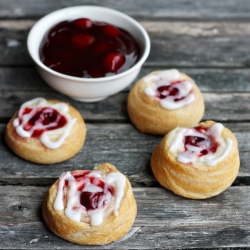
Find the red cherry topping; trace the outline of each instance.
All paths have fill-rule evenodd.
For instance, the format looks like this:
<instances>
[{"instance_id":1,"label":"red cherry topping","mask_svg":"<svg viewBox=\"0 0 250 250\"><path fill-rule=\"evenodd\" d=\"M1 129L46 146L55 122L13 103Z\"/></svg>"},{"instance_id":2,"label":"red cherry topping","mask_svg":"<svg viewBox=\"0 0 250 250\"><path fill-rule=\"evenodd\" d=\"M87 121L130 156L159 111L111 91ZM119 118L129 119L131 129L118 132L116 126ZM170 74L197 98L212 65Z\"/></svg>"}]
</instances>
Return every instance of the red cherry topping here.
<instances>
[{"instance_id":1,"label":"red cherry topping","mask_svg":"<svg viewBox=\"0 0 250 250\"><path fill-rule=\"evenodd\" d=\"M30 113L33 109L31 108L26 107L23 111L22 114L23 115Z\"/></svg>"},{"instance_id":2,"label":"red cherry topping","mask_svg":"<svg viewBox=\"0 0 250 250\"><path fill-rule=\"evenodd\" d=\"M78 65L71 64L73 63L69 61L64 61L66 62L62 62L55 64L54 63L50 64L50 68L58 72L70 75L79 76L77 77L82 77L83 74ZM46 63L50 63L52 62L47 62L44 64L47 65Z\"/></svg>"},{"instance_id":3,"label":"red cherry topping","mask_svg":"<svg viewBox=\"0 0 250 250\"><path fill-rule=\"evenodd\" d=\"M103 72L104 71L98 68L90 68L88 71L91 76L91 77L96 78L102 77L106 74Z\"/></svg>"},{"instance_id":4,"label":"red cherry topping","mask_svg":"<svg viewBox=\"0 0 250 250\"><path fill-rule=\"evenodd\" d=\"M116 37L120 36L120 31L115 27L111 25L108 25L103 28L103 33L106 35Z\"/></svg>"},{"instance_id":5,"label":"red cherry topping","mask_svg":"<svg viewBox=\"0 0 250 250\"><path fill-rule=\"evenodd\" d=\"M215 153L217 149L220 145L218 142L214 142L213 146L210 148L210 151L213 153Z\"/></svg>"},{"instance_id":6,"label":"red cherry topping","mask_svg":"<svg viewBox=\"0 0 250 250\"><path fill-rule=\"evenodd\" d=\"M125 58L120 53L116 52L110 52L104 59L104 65L105 69L109 71L110 72L115 72L124 64Z\"/></svg>"},{"instance_id":7,"label":"red cherry topping","mask_svg":"<svg viewBox=\"0 0 250 250\"><path fill-rule=\"evenodd\" d=\"M188 150L187 147L187 145L191 145L199 148L199 146L200 148L199 143L205 141L205 138L196 136L185 136L185 140L184 145L185 143L185 149ZM207 155L209 151L209 149L204 149L200 151L199 156Z\"/></svg>"},{"instance_id":8,"label":"red cherry topping","mask_svg":"<svg viewBox=\"0 0 250 250\"><path fill-rule=\"evenodd\" d=\"M201 150L199 154L199 157L206 155L210 152L213 153L215 153L220 144L217 142L215 140L211 135L209 136L208 134L208 139L204 138L205 137L193 136L185 136L184 143L185 149L187 152L187 145L192 145L192 146L200 148L199 142L200 143L201 143L207 140L209 140L209 143L206 145L211 145L211 146ZM194 127L195 130L202 134L206 134L208 128L206 128L202 126L201 126ZM203 144L203 148L205 144Z\"/></svg>"},{"instance_id":9,"label":"red cherry topping","mask_svg":"<svg viewBox=\"0 0 250 250\"><path fill-rule=\"evenodd\" d=\"M171 85L165 86L166 85L162 86L161 86L157 88L157 96L159 99L163 99L169 96L175 96L179 93L179 89L173 86L171 81ZM180 98L174 98L174 101L177 102L185 98L185 96L184 96ZM176 82L173 84L177 84L181 82L181 81L180 82Z\"/></svg>"},{"instance_id":10,"label":"red cherry topping","mask_svg":"<svg viewBox=\"0 0 250 250\"><path fill-rule=\"evenodd\" d=\"M45 65L53 70L64 74L78 77L91 78L105 77L120 73L132 67L140 58L140 47L136 40L132 37L130 33L123 29L104 22L94 21L87 18L80 18L72 21L64 21L56 25L49 30L44 37L39 48L39 52L41 60Z\"/></svg>"},{"instance_id":11,"label":"red cherry topping","mask_svg":"<svg viewBox=\"0 0 250 250\"><path fill-rule=\"evenodd\" d=\"M92 21L89 19L85 18L82 18L75 20L71 23L77 27L85 30L86 29L91 28L92 24Z\"/></svg>"},{"instance_id":12,"label":"red cherry topping","mask_svg":"<svg viewBox=\"0 0 250 250\"><path fill-rule=\"evenodd\" d=\"M105 53L105 52L109 51L109 50L111 46L108 42L100 41L102 42L97 43L94 48L94 53L97 54Z\"/></svg>"},{"instance_id":13,"label":"red cherry topping","mask_svg":"<svg viewBox=\"0 0 250 250\"><path fill-rule=\"evenodd\" d=\"M83 171L82 173L76 176L74 174L72 175L76 178L77 186L78 191L81 191L80 198L80 203L88 210L92 210L100 208L102 208L106 205L108 201L107 199L111 194L111 196L115 194L115 190L114 187L108 184L100 179L96 177L87 176L87 174L91 171ZM86 185L90 184L100 188L102 191L93 192L87 191L82 191Z\"/></svg>"},{"instance_id":14,"label":"red cherry topping","mask_svg":"<svg viewBox=\"0 0 250 250\"><path fill-rule=\"evenodd\" d=\"M32 116L24 126L24 130L28 131L34 127L35 126L37 127L39 124L39 128L37 128L33 131L32 136L33 138L37 138L41 136L43 132L60 128L66 125L67 121L66 117L62 115L56 110L52 108L44 107L36 109L36 113ZM23 114L27 114L27 112L30 113L30 108L28 108L24 110Z\"/></svg>"},{"instance_id":15,"label":"red cherry topping","mask_svg":"<svg viewBox=\"0 0 250 250\"><path fill-rule=\"evenodd\" d=\"M208 128L202 126L201 126L194 127L195 130L201 133L205 133L208 129Z\"/></svg>"},{"instance_id":16,"label":"red cherry topping","mask_svg":"<svg viewBox=\"0 0 250 250\"><path fill-rule=\"evenodd\" d=\"M91 45L94 41L94 37L86 34L76 34L78 35L74 35L71 39L72 42L74 46L75 46L80 49L84 49Z\"/></svg>"},{"instance_id":17,"label":"red cherry topping","mask_svg":"<svg viewBox=\"0 0 250 250\"><path fill-rule=\"evenodd\" d=\"M198 143L206 140L205 139L205 138L200 137L196 136L186 136L185 139L185 145L189 144L190 145L197 147L199 147Z\"/></svg>"},{"instance_id":18,"label":"red cherry topping","mask_svg":"<svg viewBox=\"0 0 250 250\"><path fill-rule=\"evenodd\" d=\"M74 177L77 184L77 190L80 191L84 188L85 184L85 176L91 172L90 170L82 170L84 171L71 172L71 173Z\"/></svg>"},{"instance_id":19,"label":"red cherry topping","mask_svg":"<svg viewBox=\"0 0 250 250\"><path fill-rule=\"evenodd\" d=\"M161 86L157 88L157 97L161 99L163 99L167 97L168 96L174 96L179 92L178 88L176 88L170 85L167 86L163 85L165 86Z\"/></svg>"}]
</instances>

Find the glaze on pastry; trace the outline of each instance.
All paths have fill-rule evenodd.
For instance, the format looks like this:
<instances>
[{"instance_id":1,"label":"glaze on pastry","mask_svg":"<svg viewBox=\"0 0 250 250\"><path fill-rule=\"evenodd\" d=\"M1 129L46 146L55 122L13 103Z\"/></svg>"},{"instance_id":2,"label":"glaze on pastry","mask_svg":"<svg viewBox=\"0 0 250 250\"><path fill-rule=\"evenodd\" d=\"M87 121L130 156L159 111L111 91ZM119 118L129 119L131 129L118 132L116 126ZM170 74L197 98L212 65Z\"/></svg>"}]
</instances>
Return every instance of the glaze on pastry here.
<instances>
[{"instance_id":1,"label":"glaze on pastry","mask_svg":"<svg viewBox=\"0 0 250 250\"><path fill-rule=\"evenodd\" d=\"M36 98L22 104L19 110L8 123L5 132L5 141L12 151L20 157L29 161L42 164L50 164L60 162L68 159L72 157L80 150L84 143L86 135L86 127L83 119L78 111L69 104L55 100L47 100L43 98Z\"/></svg>"},{"instance_id":2,"label":"glaze on pastry","mask_svg":"<svg viewBox=\"0 0 250 250\"><path fill-rule=\"evenodd\" d=\"M136 216L137 210L136 204L130 183L126 177L122 174L112 165L108 163L104 163L92 170L79 170L63 173L57 181L49 189L43 203L43 217L50 230L60 237L68 241L84 245L103 245L119 239L127 233L133 224Z\"/></svg>"},{"instance_id":3,"label":"glaze on pastry","mask_svg":"<svg viewBox=\"0 0 250 250\"><path fill-rule=\"evenodd\" d=\"M145 133L165 135L168 132L178 126L188 127L198 123L204 114L204 103L203 98L199 89L193 80L185 74L175 69L170 70L158 71L153 72L139 80L133 87L130 92L128 98L128 113L132 122L138 130Z\"/></svg>"},{"instance_id":4,"label":"glaze on pastry","mask_svg":"<svg viewBox=\"0 0 250 250\"><path fill-rule=\"evenodd\" d=\"M151 166L154 175L161 185L177 194L188 198L199 199L205 199L219 194L228 188L233 182L237 176L240 164L239 154L237 141L233 133L221 124L211 121L207 121L191 128L178 127L167 134L154 149L151 159Z\"/></svg>"}]
</instances>

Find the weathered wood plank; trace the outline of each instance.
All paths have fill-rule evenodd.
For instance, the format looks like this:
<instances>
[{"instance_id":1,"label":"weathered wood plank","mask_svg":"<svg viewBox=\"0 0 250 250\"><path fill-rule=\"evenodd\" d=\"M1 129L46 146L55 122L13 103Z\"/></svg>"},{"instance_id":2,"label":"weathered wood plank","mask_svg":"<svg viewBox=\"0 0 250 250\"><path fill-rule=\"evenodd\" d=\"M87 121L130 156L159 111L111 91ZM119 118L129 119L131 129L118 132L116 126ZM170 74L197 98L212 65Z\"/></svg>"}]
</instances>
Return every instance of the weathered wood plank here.
<instances>
[{"instance_id":1,"label":"weathered wood plank","mask_svg":"<svg viewBox=\"0 0 250 250\"><path fill-rule=\"evenodd\" d=\"M197 22L141 22L148 32L152 43L151 51L145 65L149 66L166 67L211 67L249 67L250 63L249 47L250 29L248 23L216 22L203 23ZM1 30L0 37L0 65L4 66L19 65L33 65L28 53L26 46L26 40L31 22L20 22L17 26L16 21L0 21Z\"/></svg>"},{"instance_id":2,"label":"weathered wood plank","mask_svg":"<svg viewBox=\"0 0 250 250\"><path fill-rule=\"evenodd\" d=\"M109 162L114 165L129 178L133 186L159 186L151 171L150 162L151 155L155 147L163 136L156 136L139 133L131 124L87 124L87 135L85 144L78 154L70 160L58 164L50 165L39 165L25 161L14 155L8 148L3 139L1 139L0 148L1 161L0 164L0 183L4 184L37 185L50 185L62 172L79 169L92 169L103 162ZM235 133L239 146L241 162L241 166L236 183L240 182L248 185L250 176L250 161L249 157L250 149L250 138L249 129L245 132L239 132L241 125L235 124L229 127ZM5 126L0 125L0 138L3 138Z\"/></svg>"},{"instance_id":3,"label":"weathered wood plank","mask_svg":"<svg viewBox=\"0 0 250 250\"><path fill-rule=\"evenodd\" d=\"M60 249L151 249L208 248L229 247L250 247L250 219L249 214L250 202L250 187L231 187L223 193L218 196L205 200L195 200L185 199L174 194L162 188L134 188L134 194L137 202L138 212L134 225L130 234L120 241L101 247L86 247L66 242L50 232L44 223L41 214L41 205L45 195L47 188L41 187L26 187L0 186L0 248L3 249Z\"/></svg>"},{"instance_id":4,"label":"weathered wood plank","mask_svg":"<svg viewBox=\"0 0 250 250\"><path fill-rule=\"evenodd\" d=\"M250 86L249 82L250 76L250 69L221 69L184 68L177 68L181 71L184 72L192 77L196 82L202 92L213 92L217 93L238 92L250 92ZM0 68L0 91L14 91L18 89L20 91L52 91L50 87L46 84L38 74L34 66L24 67L20 68L16 67L8 67ZM144 66L135 80L131 85L132 85L139 79L153 71L160 70L164 70L164 67L151 66ZM125 92L129 91L132 86L128 86L124 91Z\"/></svg>"},{"instance_id":5,"label":"weathered wood plank","mask_svg":"<svg viewBox=\"0 0 250 250\"><path fill-rule=\"evenodd\" d=\"M1 103L0 110L0 118L6 120L10 118L23 102L38 97L42 97L56 99L68 102L79 110L86 121L104 121L108 122L119 121L124 121L128 122L129 120L126 107L128 93L122 92L97 103L84 103L73 100L52 90L48 92L41 92L33 91L35 92L9 91L1 91L0 94ZM250 121L250 102L249 104L250 93L203 93L206 110L203 119L206 120L210 119L218 121Z\"/></svg>"},{"instance_id":6,"label":"weathered wood plank","mask_svg":"<svg viewBox=\"0 0 250 250\"><path fill-rule=\"evenodd\" d=\"M186 19L195 20L213 19L224 20L234 20L245 19L249 20L249 14L250 8L247 0L239 0L236 2L232 0L217 1L213 0L208 1L204 0L194 0L196 1L182 0L175 1L157 0L153 1L147 0L132 0L122 1L118 0L114 1L110 0L102 0L101 2L97 0L73 0L69 1L59 0L61 1L53 0L36 0L38 1L26 0L19 1L17 0L1 0L0 5L0 18L38 18L55 10L66 7L78 5L100 5L118 10L137 18L145 18L149 19L158 18L164 18L172 20L188 20Z\"/></svg>"}]
</instances>

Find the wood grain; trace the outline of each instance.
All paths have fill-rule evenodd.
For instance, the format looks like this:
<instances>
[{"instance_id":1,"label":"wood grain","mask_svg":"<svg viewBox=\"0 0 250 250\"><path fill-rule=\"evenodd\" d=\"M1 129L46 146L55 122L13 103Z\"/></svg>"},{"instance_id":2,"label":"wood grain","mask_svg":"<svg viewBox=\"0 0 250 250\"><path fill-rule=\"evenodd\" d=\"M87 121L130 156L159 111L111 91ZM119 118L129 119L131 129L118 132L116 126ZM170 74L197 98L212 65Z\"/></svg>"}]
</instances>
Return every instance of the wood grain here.
<instances>
[{"instance_id":1,"label":"wood grain","mask_svg":"<svg viewBox=\"0 0 250 250\"><path fill-rule=\"evenodd\" d=\"M142 22L141 23L148 32L151 40L151 52L145 64L146 66L169 67L206 67L210 68L217 67L249 67L250 63L249 47L250 29L248 23L216 22L177 22L173 23L168 21L162 22ZM16 23L12 20L13 26L11 28L11 22L5 23L5 21L1 21L0 24L3 28L0 34L0 65L5 66L20 66L33 64L27 50L26 41L28 35L30 23L24 22L23 25L19 24L18 29Z\"/></svg>"},{"instance_id":2,"label":"wood grain","mask_svg":"<svg viewBox=\"0 0 250 250\"><path fill-rule=\"evenodd\" d=\"M215 68L211 69L205 68L185 68L179 67L178 70L184 72L192 77L195 81L199 87L202 92L224 93L237 92L250 92L250 86L249 81L250 77L250 73L249 69L225 69ZM26 67L0 67L0 91L16 91L17 89L20 91L39 91L50 92L53 90L42 80L34 66L28 66ZM143 66L138 76L130 86L123 90L123 92L128 92L133 84L138 80L153 71L160 70L164 70L168 68L153 66Z\"/></svg>"},{"instance_id":3,"label":"wood grain","mask_svg":"<svg viewBox=\"0 0 250 250\"><path fill-rule=\"evenodd\" d=\"M14 249L42 249L46 248L67 249L146 249L201 248L232 247L247 247L250 239L249 201L250 197L249 187L231 187L223 193L218 196L205 200L191 200L180 197L162 188L134 188L134 193L138 207L138 212L136 220L133 226L133 232L123 240L101 247L86 247L66 242L50 232L44 223L41 214L41 205L47 188L41 187L20 187L6 186L0 188L0 216L1 220L0 229L0 248L5 249L9 248Z\"/></svg>"},{"instance_id":4,"label":"wood grain","mask_svg":"<svg viewBox=\"0 0 250 250\"><path fill-rule=\"evenodd\" d=\"M170 20L202 20L206 19L231 20L249 20L249 14L250 8L247 0L238 0L236 5L235 1L231 0L218 1L214 0L207 1L205 0L179 0L175 1L167 0L157 0L153 1L147 0L128 0L124 1L118 0L114 1L110 0L104 0L100 1L96 0L73 0L69 1L61 0L60 1L54 0L38 0L34 1L30 0L24 0L20 1L16 0L2 0L0 3L0 18L38 18L55 10L66 7L80 5L97 5L115 9L137 18L144 18L151 19L162 18Z\"/></svg>"},{"instance_id":5,"label":"wood grain","mask_svg":"<svg viewBox=\"0 0 250 250\"><path fill-rule=\"evenodd\" d=\"M220 250L249 249L250 245L250 114L250 55L249 51L250 31L250 2L246 0L153 0L70 0L0 0L0 181L0 249L159 249L213 249ZM206 200L191 200L180 197L161 187L153 176L150 166L150 158L153 150L162 137L144 134L137 131L130 122L126 107L128 93L133 83L120 93L97 103L80 103L54 91L40 78L28 53L26 44L29 31L38 19L57 9L77 5L100 5L118 10L135 18L147 31L151 40L151 49L150 54L140 73L134 82L151 71L176 68L190 75L196 82L203 94L206 108L203 120L209 119L221 122L234 133L238 141L241 161L239 174L233 185L220 195ZM62 172L78 169L90 169L106 161L112 163L130 179L138 206L138 215L130 232L120 241L101 247L94 246L88 247L69 243L52 234L43 221L41 207L47 188L55 181ZM6 124L22 103L30 99L41 96L69 102L79 110L87 124L87 135L85 145L75 157L62 163L49 166L35 164L22 160L10 151L4 141L4 132Z\"/></svg>"},{"instance_id":6,"label":"wood grain","mask_svg":"<svg viewBox=\"0 0 250 250\"><path fill-rule=\"evenodd\" d=\"M79 169L92 169L103 162L109 162L114 165L129 178L133 186L141 187L146 186L159 186L151 171L150 162L150 158L154 148L158 144L162 137L144 134L140 133L129 124L87 124L87 135L85 145L76 156L69 160L58 164L50 165L39 165L25 161L16 156L11 152L3 141L0 145L0 154L2 158L0 165L0 183L4 184L25 185L51 185L53 182L62 172ZM249 156L250 152L250 138L249 129L245 132L234 132L240 130L241 124L229 124L238 141L241 161L241 165L238 177L243 178L248 180L237 179L236 182L244 183L249 182L250 174L249 168L250 164ZM5 126L0 126L0 132L2 139Z\"/></svg>"},{"instance_id":7,"label":"wood grain","mask_svg":"<svg viewBox=\"0 0 250 250\"><path fill-rule=\"evenodd\" d=\"M82 103L71 99L52 90L48 92L33 91L35 92L17 91L0 91L0 97L2 104L0 107L0 117L6 122L24 102L37 97L44 97L50 99L56 99L68 102L73 106L79 110L85 120L89 122L98 121L107 122L111 123L115 121L124 122L128 122L129 119L126 106L128 93L122 92L97 103ZM223 122L230 121L249 121L250 106L249 103L250 93L203 93L203 97L205 102L205 112L203 120L207 120L209 119Z\"/></svg>"}]
</instances>

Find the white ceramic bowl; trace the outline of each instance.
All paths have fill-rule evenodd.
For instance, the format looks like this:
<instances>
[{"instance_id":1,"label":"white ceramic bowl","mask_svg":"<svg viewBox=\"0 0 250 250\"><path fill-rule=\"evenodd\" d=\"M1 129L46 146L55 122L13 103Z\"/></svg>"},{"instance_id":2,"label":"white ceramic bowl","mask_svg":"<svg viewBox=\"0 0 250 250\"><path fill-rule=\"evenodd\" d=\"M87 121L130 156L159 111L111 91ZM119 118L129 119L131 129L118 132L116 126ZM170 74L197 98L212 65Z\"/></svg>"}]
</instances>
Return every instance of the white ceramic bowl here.
<instances>
[{"instance_id":1,"label":"white ceramic bowl","mask_svg":"<svg viewBox=\"0 0 250 250\"><path fill-rule=\"evenodd\" d=\"M136 21L132 18L118 11L102 7L92 6L75 6L73 7L65 8L51 13L39 20L32 28L28 36L27 44L29 53L36 64L38 71L47 84L56 90L74 99L85 102L92 102L101 100L109 96L117 93L132 83L138 74L150 51L150 40L148 35L144 28ZM39 55L39 46L46 32L54 25L64 20L72 20L83 17L91 19L95 21L101 21L109 23L126 30L136 39L140 46L142 54L138 62L131 68L119 74L111 76L98 78L84 78L69 76L55 71L44 65L41 61Z\"/></svg>"}]
</instances>

